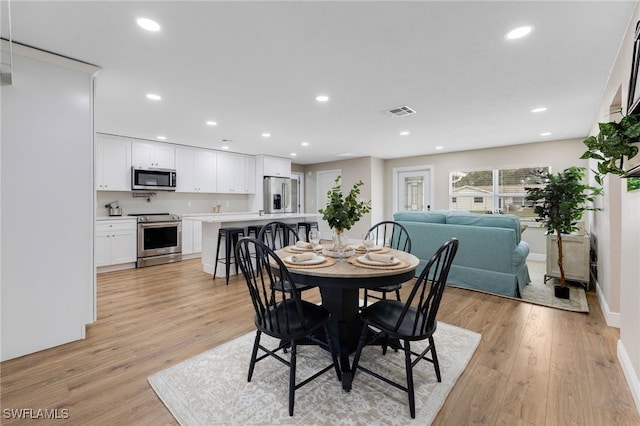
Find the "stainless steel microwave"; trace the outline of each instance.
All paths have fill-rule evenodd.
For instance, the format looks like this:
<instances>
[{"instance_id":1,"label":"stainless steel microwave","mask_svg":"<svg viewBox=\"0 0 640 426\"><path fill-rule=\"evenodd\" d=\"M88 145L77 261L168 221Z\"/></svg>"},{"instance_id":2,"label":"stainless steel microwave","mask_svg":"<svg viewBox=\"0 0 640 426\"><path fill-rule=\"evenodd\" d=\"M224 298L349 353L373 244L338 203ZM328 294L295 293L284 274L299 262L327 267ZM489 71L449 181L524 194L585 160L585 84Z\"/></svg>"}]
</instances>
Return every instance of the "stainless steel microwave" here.
<instances>
[{"instance_id":1,"label":"stainless steel microwave","mask_svg":"<svg viewBox=\"0 0 640 426\"><path fill-rule=\"evenodd\" d=\"M131 190L137 190L176 191L176 171L173 169L148 168L132 166L132 179Z\"/></svg>"}]
</instances>

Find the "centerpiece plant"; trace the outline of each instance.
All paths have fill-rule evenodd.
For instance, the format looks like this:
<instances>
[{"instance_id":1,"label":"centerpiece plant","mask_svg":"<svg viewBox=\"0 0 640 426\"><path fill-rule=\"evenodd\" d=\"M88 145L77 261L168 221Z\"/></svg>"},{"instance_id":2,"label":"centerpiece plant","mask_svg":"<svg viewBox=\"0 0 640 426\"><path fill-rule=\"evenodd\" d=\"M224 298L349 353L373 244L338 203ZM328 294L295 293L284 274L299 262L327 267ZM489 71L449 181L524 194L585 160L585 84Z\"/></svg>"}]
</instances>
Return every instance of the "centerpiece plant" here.
<instances>
[{"instance_id":1,"label":"centerpiece plant","mask_svg":"<svg viewBox=\"0 0 640 426\"><path fill-rule=\"evenodd\" d=\"M534 203L534 212L538 215L535 220L542 223L546 228L546 235L554 234L557 236L558 262L560 273L560 286L555 286L555 296L561 298L569 298L569 289L566 285L565 272L563 264L562 234L569 234L578 230L577 222L582 218L584 212L590 210L601 210L592 206L596 196L602 194L602 189L593 187L583 183L584 173L584 167L570 167L555 175L551 174L546 171L539 171L540 182L544 182L544 187L526 188L527 192L526 199Z\"/></svg>"},{"instance_id":2,"label":"centerpiece plant","mask_svg":"<svg viewBox=\"0 0 640 426\"><path fill-rule=\"evenodd\" d=\"M340 234L349 229L371 210L371 201L359 201L358 198L360 194L360 188L364 183L360 180L356 182L345 197L341 187L341 176L337 176L335 180L335 186L330 189L327 193L328 201L326 207L318 211L322 214L322 219L327 221L333 231Z\"/></svg>"}]
</instances>

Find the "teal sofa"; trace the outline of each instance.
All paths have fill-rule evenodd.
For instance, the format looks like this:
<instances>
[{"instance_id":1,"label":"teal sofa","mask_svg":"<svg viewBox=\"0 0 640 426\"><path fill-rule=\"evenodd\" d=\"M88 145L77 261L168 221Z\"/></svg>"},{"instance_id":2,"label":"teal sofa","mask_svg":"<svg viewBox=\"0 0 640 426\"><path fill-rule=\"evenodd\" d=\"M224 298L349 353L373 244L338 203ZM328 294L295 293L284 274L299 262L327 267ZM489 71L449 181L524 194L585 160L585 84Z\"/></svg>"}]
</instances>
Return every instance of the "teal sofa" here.
<instances>
[{"instance_id":1,"label":"teal sofa","mask_svg":"<svg viewBox=\"0 0 640 426\"><path fill-rule=\"evenodd\" d=\"M399 212L394 214L394 219L406 228L412 240L412 253L420 259L420 265L416 271L416 276L420 273L430 258L445 241L452 237L459 238L459 247L448 276L447 284L508 296L520 298L524 287L531 282L526 262L529 251L529 245L521 239L520 219L514 215L475 214L451 211L433 211L431 212Z\"/></svg>"}]
</instances>

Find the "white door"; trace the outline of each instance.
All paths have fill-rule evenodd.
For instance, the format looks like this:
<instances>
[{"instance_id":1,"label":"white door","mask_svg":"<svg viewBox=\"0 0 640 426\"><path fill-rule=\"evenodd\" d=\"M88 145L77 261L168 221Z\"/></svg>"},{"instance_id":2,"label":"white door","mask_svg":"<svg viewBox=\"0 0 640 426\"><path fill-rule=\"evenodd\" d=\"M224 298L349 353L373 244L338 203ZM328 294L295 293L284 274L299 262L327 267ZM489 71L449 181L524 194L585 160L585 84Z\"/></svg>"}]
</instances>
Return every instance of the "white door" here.
<instances>
[{"instance_id":1,"label":"white door","mask_svg":"<svg viewBox=\"0 0 640 426\"><path fill-rule=\"evenodd\" d=\"M413 170L397 170L394 175L396 183L394 193L395 202L394 205L394 211L426 211L431 209L431 188L430 169L425 168Z\"/></svg>"},{"instance_id":2,"label":"white door","mask_svg":"<svg viewBox=\"0 0 640 426\"><path fill-rule=\"evenodd\" d=\"M316 206L320 209L326 206L328 199L327 194L335 185L335 181L336 177L341 175L341 170L329 170L327 171L321 171L317 172ZM321 219L320 216L319 221L320 234L322 239L331 239L331 230L327 222Z\"/></svg>"}]
</instances>

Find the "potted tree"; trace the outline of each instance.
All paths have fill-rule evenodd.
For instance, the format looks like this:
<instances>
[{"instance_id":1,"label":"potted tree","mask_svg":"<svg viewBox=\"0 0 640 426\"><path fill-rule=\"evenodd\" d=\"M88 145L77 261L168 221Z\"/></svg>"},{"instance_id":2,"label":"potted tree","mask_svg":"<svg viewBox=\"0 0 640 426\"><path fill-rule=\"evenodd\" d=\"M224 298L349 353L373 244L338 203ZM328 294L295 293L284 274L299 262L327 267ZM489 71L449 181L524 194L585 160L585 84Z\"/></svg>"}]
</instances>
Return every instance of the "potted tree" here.
<instances>
[{"instance_id":1,"label":"potted tree","mask_svg":"<svg viewBox=\"0 0 640 426\"><path fill-rule=\"evenodd\" d=\"M584 168L578 167L570 167L555 175L550 174L546 171L540 171L540 177L544 183L543 187L525 188L527 192L526 199L534 203L534 211L537 215L536 221L541 222L546 228L546 235L554 234L557 236L558 262L560 273L560 285L555 287L555 297L569 299L569 289L566 285L565 272L563 265L562 235L571 233L578 230L577 223L582 217L584 212L590 210L600 210L591 205L597 195L601 194L602 190L582 183L584 176Z\"/></svg>"},{"instance_id":2,"label":"potted tree","mask_svg":"<svg viewBox=\"0 0 640 426\"><path fill-rule=\"evenodd\" d=\"M335 185L327 192L328 200L326 207L319 210L323 219L327 221L334 234L334 239L339 247L338 250L345 244L344 237L344 231L349 229L362 218L363 215L371 211L371 201L357 201L360 194L360 188L363 184L362 180L357 181L346 196L343 196L341 185L341 176L337 176L335 180Z\"/></svg>"},{"instance_id":3,"label":"potted tree","mask_svg":"<svg viewBox=\"0 0 640 426\"><path fill-rule=\"evenodd\" d=\"M635 157L638 153L639 149L637 145L640 141L640 114L625 115L619 122L599 123L599 133L584 140L583 142L587 147L587 151L584 152L580 159L595 159L597 162L597 169L592 171L595 173L595 179L601 186L603 178L607 174L614 174L622 176L626 173L623 168L624 156L628 159Z\"/></svg>"}]
</instances>

